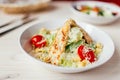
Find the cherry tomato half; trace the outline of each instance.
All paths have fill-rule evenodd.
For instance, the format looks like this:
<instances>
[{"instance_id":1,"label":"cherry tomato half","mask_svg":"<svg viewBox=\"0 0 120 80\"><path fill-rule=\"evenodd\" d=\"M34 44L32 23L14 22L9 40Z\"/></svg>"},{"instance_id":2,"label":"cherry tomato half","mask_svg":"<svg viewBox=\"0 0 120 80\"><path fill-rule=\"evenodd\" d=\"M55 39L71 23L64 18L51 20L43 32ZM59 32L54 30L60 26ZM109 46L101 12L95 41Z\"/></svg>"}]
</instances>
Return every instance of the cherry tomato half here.
<instances>
[{"instance_id":1,"label":"cherry tomato half","mask_svg":"<svg viewBox=\"0 0 120 80\"><path fill-rule=\"evenodd\" d=\"M34 45L38 42L42 41L43 37L42 35L36 35L31 38L31 43Z\"/></svg>"},{"instance_id":2,"label":"cherry tomato half","mask_svg":"<svg viewBox=\"0 0 120 80\"><path fill-rule=\"evenodd\" d=\"M46 41L45 41L43 36L41 35L36 35L31 38L31 42L36 48L40 48L45 46L46 45Z\"/></svg>"},{"instance_id":3,"label":"cherry tomato half","mask_svg":"<svg viewBox=\"0 0 120 80\"><path fill-rule=\"evenodd\" d=\"M85 56L88 61L89 59L89 63L90 61L91 63L95 61L96 60L93 50L89 49Z\"/></svg>"},{"instance_id":4,"label":"cherry tomato half","mask_svg":"<svg viewBox=\"0 0 120 80\"><path fill-rule=\"evenodd\" d=\"M80 47L79 45L78 52L79 57L83 60L85 59L83 52L83 50L84 46L82 44Z\"/></svg>"},{"instance_id":5,"label":"cherry tomato half","mask_svg":"<svg viewBox=\"0 0 120 80\"><path fill-rule=\"evenodd\" d=\"M94 62L96 58L94 54L93 50L88 48L83 45L80 45L78 49L78 54L81 59L82 60L86 59L90 62L92 62L90 63Z\"/></svg>"}]
</instances>

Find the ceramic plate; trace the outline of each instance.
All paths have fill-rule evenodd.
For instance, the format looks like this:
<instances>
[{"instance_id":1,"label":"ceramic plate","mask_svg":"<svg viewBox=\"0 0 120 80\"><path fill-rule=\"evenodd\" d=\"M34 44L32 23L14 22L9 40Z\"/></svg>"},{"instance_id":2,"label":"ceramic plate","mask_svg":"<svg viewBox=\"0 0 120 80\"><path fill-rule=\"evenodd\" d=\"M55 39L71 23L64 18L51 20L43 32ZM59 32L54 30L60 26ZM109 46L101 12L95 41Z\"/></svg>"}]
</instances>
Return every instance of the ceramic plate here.
<instances>
[{"instance_id":1,"label":"ceramic plate","mask_svg":"<svg viewBox=\"0 0 120 80\"><path fill-rule=\"evenodd\" d=\"M32 36L38 32L40 28L45 27L52 30L57 28L63 25L65 21L66 20L62 21L64 20L60 21L61 20L57 21L56 20L54 21L48 21L40 23L38 23L35 25L33 25L28 28L24 31L22 33L20 37L20 47L21 47L23 52L28 55L27 56L27 57L29 56L31 60L32 60L38 63L39 64L41 65L39 66L43 66L47 69L49 69L53 71L64 73L73 73L85 71L90 69L95 68L103 64L109 60L112 56L114 53L114 45L112 40L108 34L94 26L89 24L78 22L76 21L78 25L79 25L84 28L93 39L94 40L103 44L103 50L100 55L99 59L95 62L91 64L86 66L87 67L77 68L72 68L60 67L53 65L43 62L41 62L41 61L34 58L33 56L29 55L29 53L31 50L32 49L30 43L29 45L29 40L30 40Z\"/></svg>"}]
</instances>

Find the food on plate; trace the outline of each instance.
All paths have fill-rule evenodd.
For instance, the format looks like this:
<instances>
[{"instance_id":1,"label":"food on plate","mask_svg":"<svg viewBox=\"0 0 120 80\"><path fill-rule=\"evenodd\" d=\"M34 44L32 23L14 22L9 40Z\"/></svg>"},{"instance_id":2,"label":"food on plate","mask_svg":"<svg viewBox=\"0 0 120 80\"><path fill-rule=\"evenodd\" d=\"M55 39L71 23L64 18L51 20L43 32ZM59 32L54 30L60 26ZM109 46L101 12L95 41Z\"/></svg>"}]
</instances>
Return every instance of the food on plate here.
<instances>
[{"instance_id":1,"label":"food on plate","mask_svg":"<svg viewBox=\"0 0 120 80\"><path fill-rule=\"evenodd\" d=\"M92 16L96 16L109 17L117 16L118 12L114 11L109 8L107 8L101 5L102 6L92 5L77 5L73 7L78 11Z\"/></svg>"},{"instance_id":2,"label":"food on plate","mask_svg":"<svg viewBox=\"0 0 120 80\"><path fill-rule=\"evenodd\" d=\"M30 42L33 48L31 52L30 53L31 55L44 62L59 66L66 67L84 67L95 62L99 59L99 56L102 51L103 45L101 43L94 41L84 29L78 25L77 24L74 20L70 19L66 21L63 26L58 29L52 31L45 28L41 28L39 32L31 37Z\"/></svg>"}]
</instances>

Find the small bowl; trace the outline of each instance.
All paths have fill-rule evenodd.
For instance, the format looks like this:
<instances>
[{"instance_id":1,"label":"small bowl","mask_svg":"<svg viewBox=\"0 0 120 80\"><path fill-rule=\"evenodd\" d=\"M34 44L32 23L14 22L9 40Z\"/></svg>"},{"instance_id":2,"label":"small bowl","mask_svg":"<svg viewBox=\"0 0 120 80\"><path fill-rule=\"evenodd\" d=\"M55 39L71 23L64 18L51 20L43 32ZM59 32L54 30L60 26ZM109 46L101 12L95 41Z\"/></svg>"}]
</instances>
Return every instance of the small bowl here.
<instances>
[{"instance_id":1,"label":"small bowl","mask_svg":"<svg viewBox=\"0 0 120 80\"><path fill-rule=\"evenodd\" d=\"M49 21L38 23L29 27L24 31L22 33L20 36L19 43L20 43L20 47L24 54L25 53L27 58L28 56L32 61L33 62L34 62L40 65L40 66L44 66L43 67L52 71L63 73L74 73L81 72L95 68L103 64L109 60L112 56L114 52L114 45L112 40L106 33L99 29L89 24L78 22L76 23L79 25L87 32L88 32L88 33L92 38L94 40L102 43L104 47L103 46L103 51L102 51L100 56L98 60L95 62L91 64L84 67L75 68L69 67L63 67L54 65L44 62L41 61L37 59L31 55L30 54L30 53L32 49L32 45L31 47L30 41L31 37L38 32L39 32L39 30L43 27L48 28L46 29L54 30L63 25L65 20L59 20L57 21L55 20L51 21L53 20Z\"/></svg>"},{"instance_id":2,"label":"small bowl","mask_svg":"<svg viewBox=\"0 0 120 80\"><path fill-rule=\"evenodd\" d=\"M103 2L97 1L76 1L78 2L74 2L72 5L72 10L75 15L77 18L77 19L85 21L90 23L97 24L108 24L115 21L120 18L120 7L114 4L110 3ZM77 10L76 7L81 6L83 5L92 6L97 6L101 8L105 8L107 10L113 11L117 12L117 15L115 16L96 16L93 14L94 15L89 15L84 13Z\"/></svg>"}]
</instances>

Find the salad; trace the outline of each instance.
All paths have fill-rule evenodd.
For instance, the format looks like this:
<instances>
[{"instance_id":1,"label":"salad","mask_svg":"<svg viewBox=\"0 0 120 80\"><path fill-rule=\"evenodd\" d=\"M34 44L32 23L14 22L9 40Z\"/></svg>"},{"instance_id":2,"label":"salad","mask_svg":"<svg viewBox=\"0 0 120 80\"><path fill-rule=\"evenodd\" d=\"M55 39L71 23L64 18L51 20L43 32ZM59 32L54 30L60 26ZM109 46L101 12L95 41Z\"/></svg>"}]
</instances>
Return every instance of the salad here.
<instances>
[{"instance_id":1,"label":"salad","mask_svg":"<svg viewBox=\"0 0 120 80\"><path fill-rule=\"evenodd\" d=\"M67 20L61 28L51 31L45 28L41 28L39 32L31 37L30 42L33 48L31 52L31 55L44 62L59 66L66 67L84 67L95 62L99 59L99 56L102 50L103 46L101 43L93 41L92 39L89 35L82 27L78 26L74 20L70 19L68 20Z\"/></svg>"},{"instance_id":2,"label":"salad","mask_svg":"<svg viewBox=\"0 0 120 80\"><path fill-rule=\"evenodd\" d=\"M79 5L81 6L78 5L73 7L75 8L75 9L80 12L93 16L97 16L108 17L112 17L117 15L118 13L116 11L112 11L110 8L106 8L101 6L95 6L83 5Z\"/></svg>"}]
</instances>

